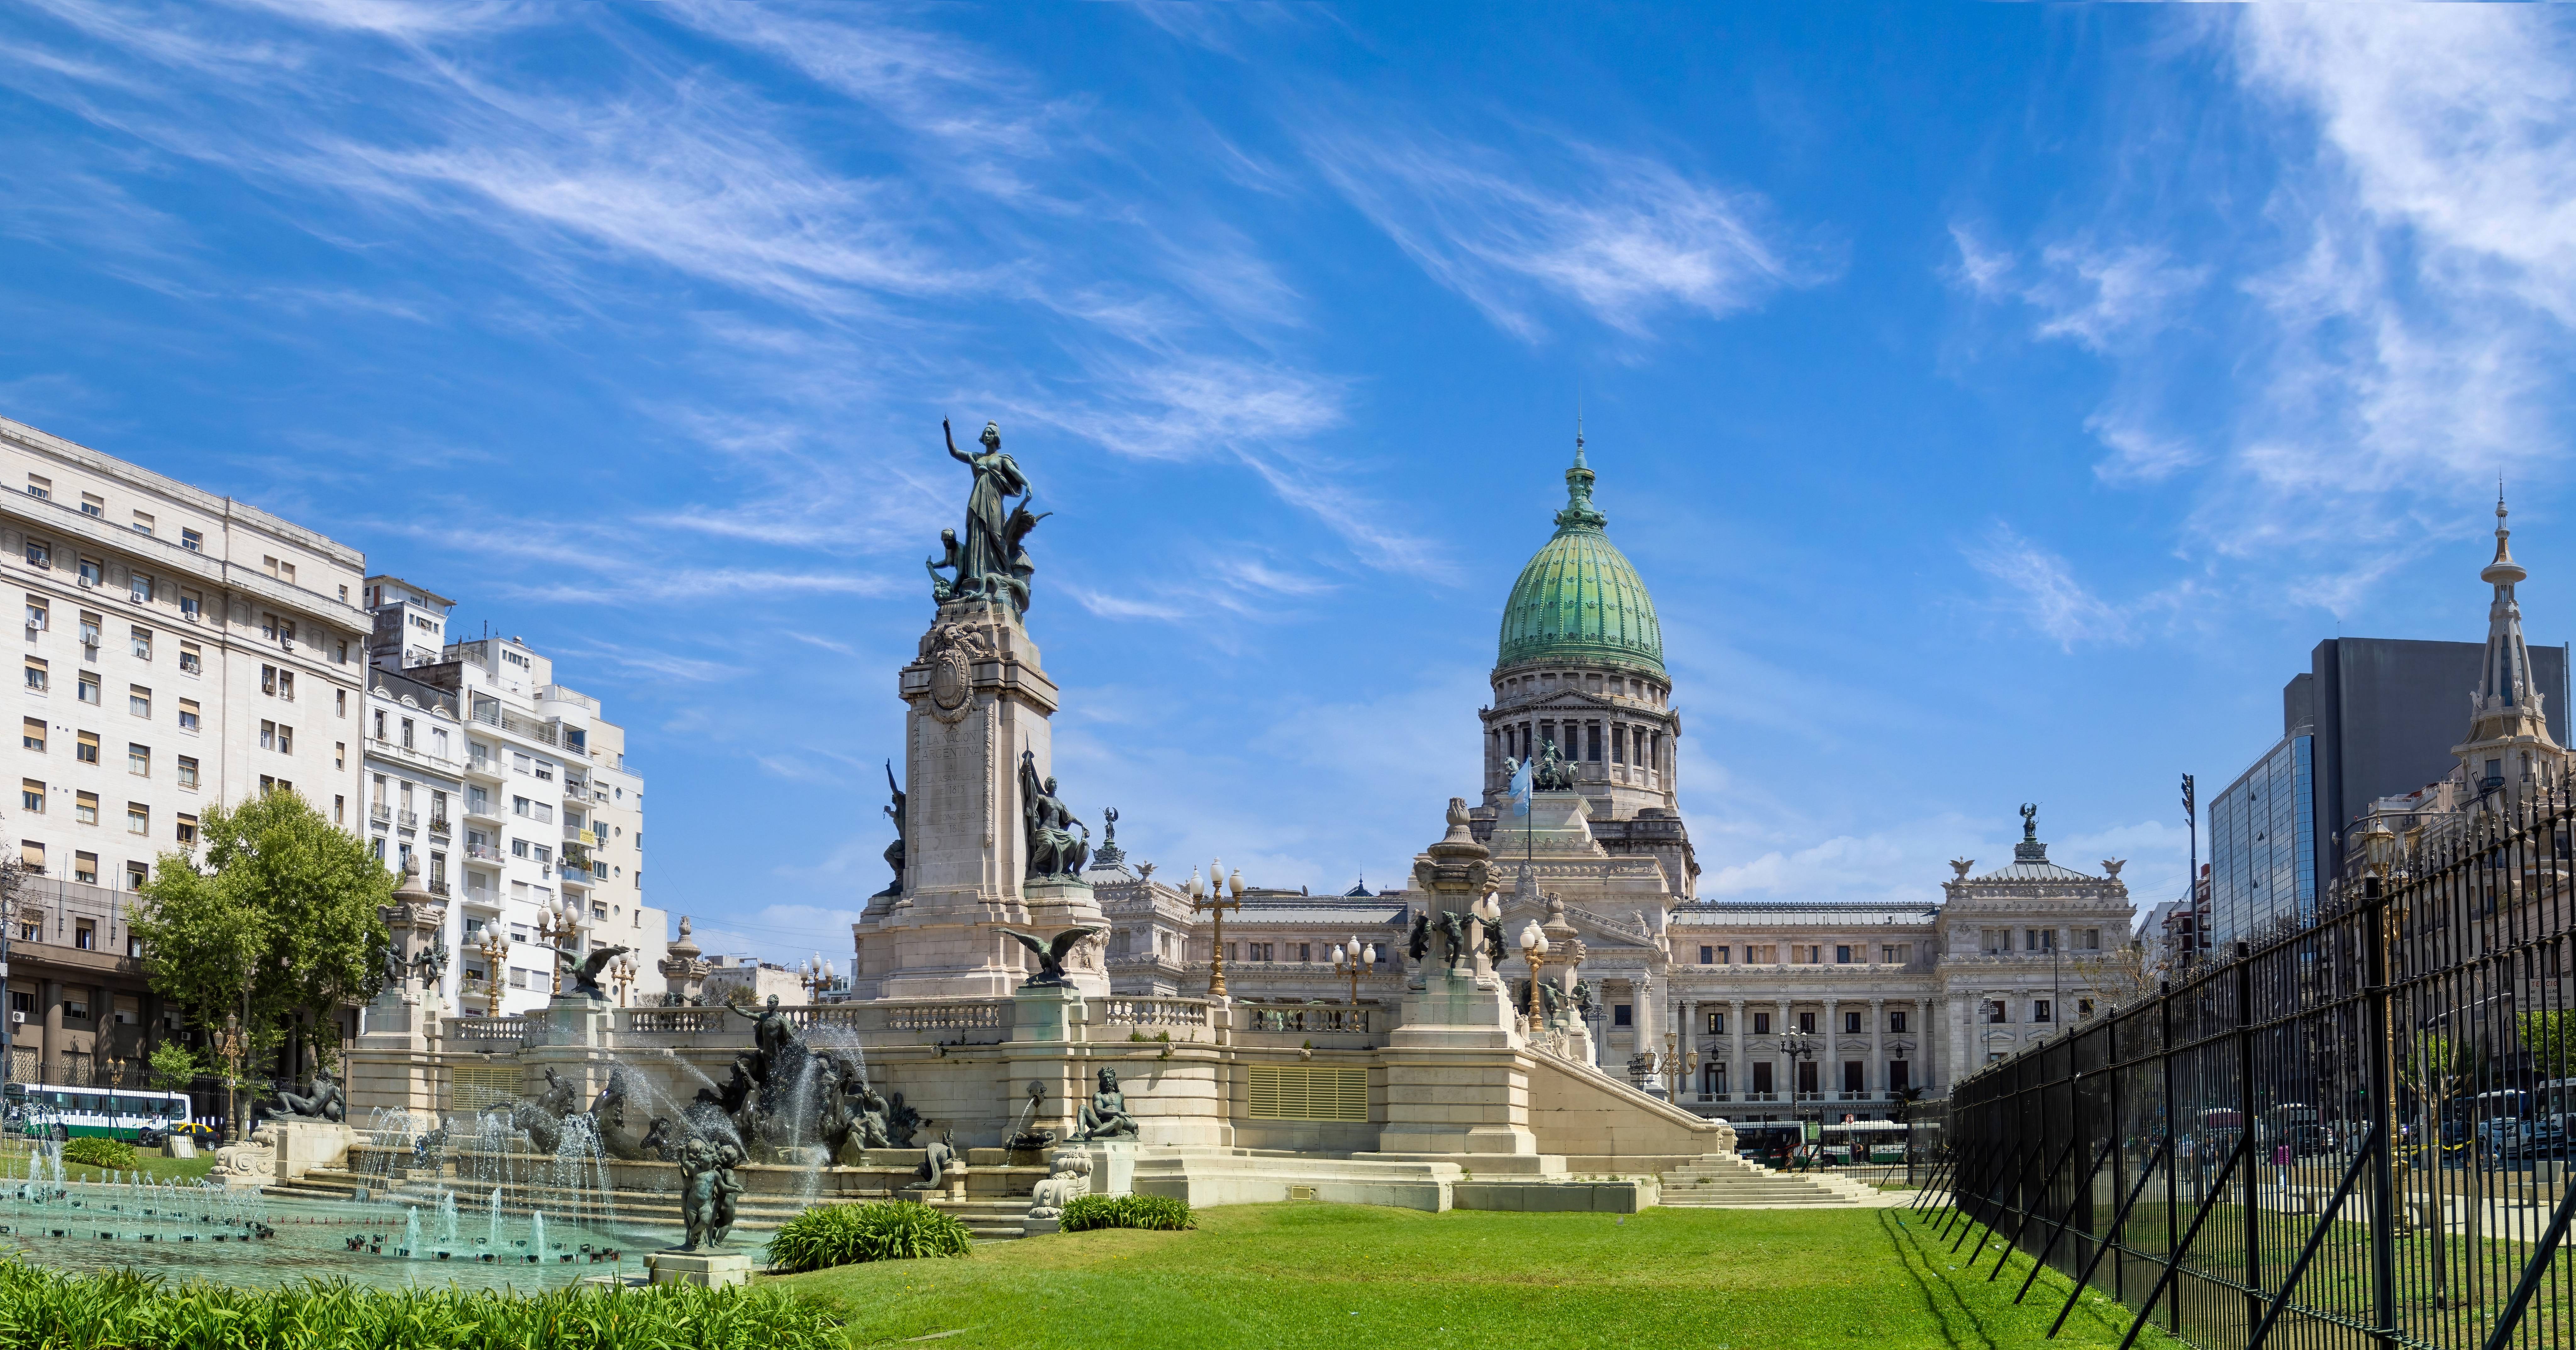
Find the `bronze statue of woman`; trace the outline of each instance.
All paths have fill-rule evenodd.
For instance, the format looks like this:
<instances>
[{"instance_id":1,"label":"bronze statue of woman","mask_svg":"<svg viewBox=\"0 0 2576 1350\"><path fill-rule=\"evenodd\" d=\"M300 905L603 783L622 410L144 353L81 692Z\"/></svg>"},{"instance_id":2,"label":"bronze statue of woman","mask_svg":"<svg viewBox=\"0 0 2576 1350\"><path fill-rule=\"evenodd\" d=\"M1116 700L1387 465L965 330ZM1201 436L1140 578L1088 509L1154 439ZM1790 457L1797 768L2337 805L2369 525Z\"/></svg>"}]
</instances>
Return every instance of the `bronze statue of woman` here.
<instances>
[{"instance_id":1,"label":"bronze statue of woman","mask_svg":"<svg viewBox=\"0 0 2576 1350\"><path fill-rule=\"evenodd\" d=\"M1009 536L1005 498L1028 495L1031 486L1010 456L1001 452L998 425L989 421L980 438L983 453L969 454L956 447L949 422L942 420L949 454L972 469L975 477L966 512L965 528L956 553L957 576L950 594L951 599L1001 595L1008 593L1014 542Z\"/></svg>"}]
</instances>

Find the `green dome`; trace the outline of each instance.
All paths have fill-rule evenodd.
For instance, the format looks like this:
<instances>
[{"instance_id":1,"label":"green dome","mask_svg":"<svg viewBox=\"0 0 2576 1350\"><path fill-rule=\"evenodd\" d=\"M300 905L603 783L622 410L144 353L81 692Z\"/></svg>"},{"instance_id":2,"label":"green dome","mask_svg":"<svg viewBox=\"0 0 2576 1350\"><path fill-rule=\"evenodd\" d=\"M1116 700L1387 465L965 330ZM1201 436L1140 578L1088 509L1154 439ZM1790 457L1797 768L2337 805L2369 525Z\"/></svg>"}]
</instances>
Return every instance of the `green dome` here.
<instances>
[{"instance_id":1,"label":"green dome","mask_svg":"<svg viewBox=\"0 0 2576 1350\"><path fill-rule=\"evenodd\" d=\"M1592 471L1586 466L1579 438L1576 461L1566 474L1570 503L1556 515L1557 532L1526 564L1507 599L1501 622L1498 665L1505 668L1534 663L1624 666L1665 678L1659 621L1648 592L1632 565L1605 534L1606 517L1591 503Z\"/></svg>"}]
</instances>

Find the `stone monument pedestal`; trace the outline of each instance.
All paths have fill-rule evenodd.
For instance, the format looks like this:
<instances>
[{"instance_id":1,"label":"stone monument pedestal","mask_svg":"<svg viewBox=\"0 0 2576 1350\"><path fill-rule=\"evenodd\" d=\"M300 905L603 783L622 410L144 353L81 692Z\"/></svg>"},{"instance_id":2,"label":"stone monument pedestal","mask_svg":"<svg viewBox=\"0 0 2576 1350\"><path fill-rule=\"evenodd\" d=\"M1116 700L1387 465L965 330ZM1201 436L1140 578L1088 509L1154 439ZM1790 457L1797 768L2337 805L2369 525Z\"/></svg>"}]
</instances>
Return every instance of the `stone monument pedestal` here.
<instances>
[{"instance_id":1,"label":"stone monument pedestal","mask_svg":"<svg viewBox=\"0 0 2576 1350\"><path fill-rule=\"evenodd\" d=\"M1089 1194L1112 1198L1132 1194L1135 1167L1140 1145L1133 1141L1109 1140L1082 1143L1070 1146L1087 1153L1092 1163Z\"/></svg>"},{"instance_id":2,"label":"stone monument pedestal","mask_svg":"<svg viewBox=\"0 0 2576 1350\"><path fill-rule=\"evenodd\" d=\"M1403 1018L1385 1050L1386 1115L1378 1152L1354 1155L1356 1159L1413 1160L1444 1158L1470 1162L1477 1173L1545 1173L1562 1169L1562 1160L1540 1156L1529 1122L1529 1085L1513 1011L1499 979L1481 979L1436 965L1425 971L1424 988L1406 993Z\"/></svg>"},{"instance_id":3,"label":"stone monument pedestal","mask_svg":"<svg viewBox=\"0 0 2576 1350\"><path fill-rule=\"evenodd\" d=\"M752 1259L747 1253L717 1249L690 1251L669 1249L646 1254L645 1263L652 1284L685 1284L716 1288L749 1283L752 1271Z\"/></svg>"},{"instance_id":4,"label":"stone monument pedestal","mask_svg":"<svg viewBox=\"0 0 2576 1350\"><path fill-rule=\"evenodd\" d=\"M1012 992L1013 1010L1012 1041L1017 1042L1062 1043L1074 1040L1087 1009L1082 992L1076 988L1060 986L1022 987Z\"/></svg>"},{"instance_id":5,"label":"stone monument pedestal","mask_svg":"<svg viewBox=\"0 0 2576 1350\"><path fill-rule=\"evenodd\" d=\"M344 1123L319 1120L273 1119L260 1127L259 1133L269 1134L274 1141L276 1178L281 1182L294 1180L315 1167L338 1167L345 1163L355 1133Z\"/></svg>"}]
</instances>

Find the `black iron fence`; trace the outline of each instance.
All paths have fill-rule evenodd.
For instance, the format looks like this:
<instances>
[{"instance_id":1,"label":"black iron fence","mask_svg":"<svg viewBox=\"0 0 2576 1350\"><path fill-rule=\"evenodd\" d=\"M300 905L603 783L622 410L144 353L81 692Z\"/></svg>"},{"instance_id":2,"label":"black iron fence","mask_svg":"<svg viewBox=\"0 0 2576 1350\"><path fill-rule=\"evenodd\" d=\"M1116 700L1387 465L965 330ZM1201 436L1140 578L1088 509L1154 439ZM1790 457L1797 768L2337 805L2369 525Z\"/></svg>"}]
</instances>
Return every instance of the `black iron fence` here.
<instances>
[{"instance_id":1,"label":"black iron fence","mask_svg":"<svg viewBox=\"0 0 2576 1350\"><path fill-rule=\"evenodd\" d=\"M2568 1248L2576 1162L2576 859L2569 840L2576 799L2552 789L2461 814L2407 818L2367 841L2373 871L2312 927L2274 938L1961 1082L1949 1098L1927 1196L1956 1206L1942 1231L1963 1252L1973 1242L1996 1273L2014 1248L2119 1301L2203 1350L2328 1346L2576 1346L2576 1258Z\"/></svg>"}]
</instances>

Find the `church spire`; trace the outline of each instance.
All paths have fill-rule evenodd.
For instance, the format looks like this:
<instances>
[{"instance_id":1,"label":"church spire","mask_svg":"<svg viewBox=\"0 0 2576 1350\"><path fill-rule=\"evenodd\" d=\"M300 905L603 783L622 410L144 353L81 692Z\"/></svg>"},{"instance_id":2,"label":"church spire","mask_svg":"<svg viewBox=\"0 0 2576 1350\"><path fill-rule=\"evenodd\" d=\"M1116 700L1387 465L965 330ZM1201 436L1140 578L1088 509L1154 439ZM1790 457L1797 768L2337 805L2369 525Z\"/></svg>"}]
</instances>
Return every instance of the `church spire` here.
<instances>
[{"instance_id":1,"label":"church spire","mask_svg":"<svg viewBox=\"0 0 2576 1350\"><path fill-rule=\"evenodd\" d=\"M1568 505L1554 516L1554 522L1562 533L1578 529L1599 530L1606 525L1606 515L1594 506L1590 496L1595 477L1587 462L1581 416L1579 410L1574 461L1565 474L1569 498Z\"/></svg>"},{"instance_id":2,"label":"church spire","mask_svg":"<svg viewBox=\"0 0 2576 1350\"><path fill-rule=\"evenodd\" d=\"M2495 557L2481 570L2480 578L2494 588L2478 686L2473 695L2472 721L2467 742L2454 749L2472 786L2482 793L2556 778L2567 755L2551 737L2544 712L2544 696L2534 683L2515 587L2529 574L2509 553L2508 511L2499 482Z\"/></svg>"}]
</instances>

